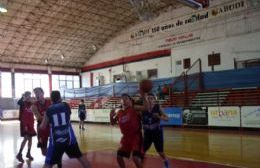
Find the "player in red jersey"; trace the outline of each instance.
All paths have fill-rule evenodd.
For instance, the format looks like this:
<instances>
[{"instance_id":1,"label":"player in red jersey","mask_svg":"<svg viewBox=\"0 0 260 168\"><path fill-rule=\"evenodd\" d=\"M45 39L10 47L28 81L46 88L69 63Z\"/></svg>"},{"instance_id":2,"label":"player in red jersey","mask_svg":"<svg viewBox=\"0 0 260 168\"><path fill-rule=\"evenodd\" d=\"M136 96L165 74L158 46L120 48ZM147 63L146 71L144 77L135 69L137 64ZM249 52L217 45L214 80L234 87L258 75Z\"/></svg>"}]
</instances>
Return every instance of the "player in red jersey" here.
<instances>
[{"instance_id":1,"label":"player in red jersey","mask_svg":"<svg viewBox=\"0 0 260 168\"><path fill-rule=\"evenodd\" d=\"M50 134L48 126L46 129L39 129L39 127L43 119L44 114L48 108L51 104L51 100L49 99L44 98L44 92L42 88L38 87L33 90L36 98L36 102L33 104L32 109L35 116L37 120L37 122L38 144L37 146L42 149L41 150L43 155L46 155L47 149L47 145L49 134Z\"/></svg>"},{"instance_id":2,"label":"player in red jersey","mask_svg":"<svg viewBox=\"0 0 260 168\"><path fill-rule=\"evenodd\" d=\"M28 141L28 150L26 156L29 160L33 160L33 158L30 153L32 144L32 136L36 136L36 132L34 128L34 118L33 113L31 108L32 104L31 97L31 92L27 91L23 94L23 97L18 101L18 105L20 105L19 116L21 133L21 137L23 137L23 141L22 142L18 153L16 156L17 160L21 161L19 162L24 162L23 158L22 157L22 152L27 141Z\"/></svg>"},{"instance_id":3,"label":"player in red jersey","mask_svg":"<svg viewBox=\"0 0 260 168\"><path fill-rule=\"evenodd\" d=\"M142 161L143 157L142 144L143 138L142 140L141 124L141 120L140 116L133 107L133 102L132 98L128 95L126 94L121 95L122 109L118 111L112 119L111 118L112 123L118 122L119 127L122 134L121 141L120 140L121 145L118 150L117 153L117 160L120 167L121 168L125 168L125 166L124 157L129 158L132 153L133 160L137 168L142 168Z\"/></svg>"}]
</instances>

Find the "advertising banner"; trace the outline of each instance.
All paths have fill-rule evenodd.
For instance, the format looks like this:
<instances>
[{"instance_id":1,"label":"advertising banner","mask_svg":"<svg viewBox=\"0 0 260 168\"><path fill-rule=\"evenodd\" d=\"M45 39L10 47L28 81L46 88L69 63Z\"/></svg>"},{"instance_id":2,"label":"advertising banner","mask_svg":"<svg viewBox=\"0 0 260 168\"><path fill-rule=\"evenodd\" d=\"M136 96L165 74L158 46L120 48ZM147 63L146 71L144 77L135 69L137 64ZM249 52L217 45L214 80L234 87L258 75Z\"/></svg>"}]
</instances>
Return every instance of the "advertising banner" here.
<instances>
[{"instance_id":1,"label":"advertising banner","mask_svg":"<svg viewBox=\"0 0 260 168\"><path fill-rule=\"evenodd\" d=\"M207 113L206 109L198 108L190 108L188 109L184 109L183 112L183 124L190 125L188 124L193 125L206 125L208 124L208 120Z\"/></svg>"},{"instance_id":2,"label":"advertising banner","mask_svg":"<svg viewBox=\"0 0 260 168\"><path fill-rule=\"evenodd\" d=\"M79 121L78 114L78 109L71 109L71 117L70 115L71 121Z\"/></svg>"},{"instance_id":3,"label":"advertising banner","mask_svg":"<svg viewBox=\"0 0 260 168\"><path fill-rule=\"evenodd\" d=\"M168 121L161 121L161 125L182 125L182 108L174 107L169 107L167 108L163 108L162 110L168 115L169 119Z\"/></svg>"},{"instance_id":4,"label":"advertising banner","mask_svg":"<svg viewBox=\"0 0 260 168\"><path fill-rule=\"evenodd\" d=\"M110 122L110 119L109 114L111 110L112 109L92 109L94 110L95 122Z\"/></svg>"},{"instance_id":5,"label":"advertising banner","mask_svg":"<svg viewBox=\"0 0 260 168\"><path fill-rule=\"evenodd\" d=\"M260 128L260 106L243 106L241 109L241 115L242 127L249 127L256 128Z\"/></svg>"},{"instance_id":6,"label":"advertising banner","mask_svg":"<svg viewBox=\"0 0 260 168\"><path fill-rule=\"evenodd\" d=\"M208 110L208 118L209 126L215 126L240 127L240 111L239 107L231 106L227 106L229 107L209 107Z\"/></svg>"},{"instance_id":7,"label":"advertising banner","mask_svg":"<svg viewBox=\"0 0 260 168\"><path fill-rule=\"evenodd\" d=\"M98 114L100 113L96 112L96 111L97 109L95 110L96 109L89 109L85 110L87 111L86 115L87 114L85 122L86 121L94 122L100 122L98 120L99 115L98 117L97 115L97 121L96 120L96 116L94 115L97 113ZM79 121L78 113L78 109L71 109L72 114L71 115L71 121ZM103 109L98 109L99 110L105 110Z\"/></svg>"},{"instance_id":8,"label":"advertising banner","mask_svg":"<svg viewBox=\"0 0 260 168\"><path fill-rule=\"evenodd\" d=\"M19 117L19 110L17 109L11 109L7 110L2 110L2 114L0 115L2 115L1 119L18 119Z\"/></svg>"},{"instance_id":9,"label":"advertising banner","mask_svg":"<svg viewBox=\"0 0 260 168\"><path fill-rule=\"evenodd\" d=\"M87 114L86 121L93 122L95 122L95 113L94 109L87 109Z\"/></svg>"}]
</instances>

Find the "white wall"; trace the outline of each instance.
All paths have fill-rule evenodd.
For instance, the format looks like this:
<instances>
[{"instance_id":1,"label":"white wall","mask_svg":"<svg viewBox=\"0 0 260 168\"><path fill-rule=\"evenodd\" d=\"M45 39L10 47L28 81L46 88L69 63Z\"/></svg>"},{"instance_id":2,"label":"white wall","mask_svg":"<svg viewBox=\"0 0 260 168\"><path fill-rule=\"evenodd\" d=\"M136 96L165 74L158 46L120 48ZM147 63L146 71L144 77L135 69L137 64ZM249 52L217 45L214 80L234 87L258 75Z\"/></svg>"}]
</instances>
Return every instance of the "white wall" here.
<instances>
[{"instance_id":1,"label":"white wall","mask_svg":"<svg viewBox=\"0 0 260 168\"><path fill-rule=\"evenodd\" d=\"M137 71L158 68L158 78L178 76L183 69L182 67L177 72L175 65L176 60L182 60L185 58L190 58L192 63L201 57L203 71L211 71L211 67L208 66L208 55L213 52L221 54L221 65L215 66L214 70L234 69L234 59L239 60L243 60L256 58L260 58L260 5L258 1L257 6L251 6L250 0L222 0L214 1L212 0L208 9L198 11L185 7L181 9L175 9L163 14L151 21L138 24L125 30L99 50L93 58L84 65L90 65L120 58L157 50L167 49L171 49L171 57L156 58L156 59L126 64L127 69L134 74ZM122 66L111 67L111 76L107 68L93 71L95 80L95 75L101 74L105 76L105 84L110 83L112 74L120 74L123 70ZM184 23L194 16L200 15L202 19ZM165 25L171 25L175 25L167 30L161 28ZM152 29L156 27L160 28L158 32L153 32ZM139 33L142 30L146 30L146 34ZM176 24L183 21L183 25ZM85 72L82 74L87 74L91 72Z\"/></svg>"}]
</instances>

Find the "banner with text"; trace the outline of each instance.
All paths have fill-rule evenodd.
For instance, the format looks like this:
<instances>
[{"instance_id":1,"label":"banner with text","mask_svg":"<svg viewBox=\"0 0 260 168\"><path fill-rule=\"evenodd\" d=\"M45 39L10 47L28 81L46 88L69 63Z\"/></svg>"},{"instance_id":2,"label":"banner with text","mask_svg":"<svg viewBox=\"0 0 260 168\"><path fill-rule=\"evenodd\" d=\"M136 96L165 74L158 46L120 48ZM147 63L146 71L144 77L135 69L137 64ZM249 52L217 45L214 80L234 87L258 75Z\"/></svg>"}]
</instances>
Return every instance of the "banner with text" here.
<instances>
[{"instance_id":1,"label":"banner with text","mask_svg":"<svg viewBox=\"0 0 260 168\"><path fill-rule=\"evenodd\" d=\"M168 115L169 119L168 121L161 121L161 125L182 125L182 108L174 107L169 107L167 108L163 108L162 110Z\"/></svg>"},{"instance_id":2,"label":"banner with text","mask_svg":"<svg viewBox=\"0 0 260 168\"><path fill-rule=\"evenodd\" d=\"M219 126L236 127L240 127L240 111L239 107L231 106L227 106L229 107L209 107L208 110L208 118L209 126Z\"/></svg>"},{"instance_id":3,"label":"banner with text","mask_svg":"<svg viewBox=\"0 0 260 168\"><path fill-rule=\"evenodd\" d=\"M206 109L203 109L198 107L196 108L188 108L183 110L183 125L207 125L208 123L208 118Z\"/></svg>"},{"instance_id":4,"label":"banner with text","mask_svg":"<svg viewBox=\"0 0 260 168\"><path fill-rule=\"evenodd\" d=\"M260 106L243 106L241 109L241 113L242 127L249 127L256 128L260 128Z\"/></svg>"},{"instance_id":5,"label":"banner with text","mask_svg":"<svg viewBox=\"0 0 260 168\"><path fill-rule=\"evenodd\" d=\"M18 119L19 117L19 110L17 109L10 109L8 110L1 110L1 114L0 119L4 119L2 120L7 119Z\"/></svg>"},{"instance_id":6,"label":"banner with text","mask_svg":"<svg viewBox=\"0 0 260 168\"><path fill-rule=\"evenodd\" d=\"M188 26L192 26L192 25L197 23L201 23L208 20L217 18L218 17L229 15L244 10L248 8L246 0L234 0L223 4L211 7L204 10L199 10L193 13L177 18L173 18L169 20L163 21L156 24L151 25L147 25L143 27L133 31L129 35L131 40L136 40L144 38L144 37L148 37L152 38L156 35L158 34L170 32L171 33L175 31L179 31L183 29L183 27Z\"/></svg>"}]
</instances>

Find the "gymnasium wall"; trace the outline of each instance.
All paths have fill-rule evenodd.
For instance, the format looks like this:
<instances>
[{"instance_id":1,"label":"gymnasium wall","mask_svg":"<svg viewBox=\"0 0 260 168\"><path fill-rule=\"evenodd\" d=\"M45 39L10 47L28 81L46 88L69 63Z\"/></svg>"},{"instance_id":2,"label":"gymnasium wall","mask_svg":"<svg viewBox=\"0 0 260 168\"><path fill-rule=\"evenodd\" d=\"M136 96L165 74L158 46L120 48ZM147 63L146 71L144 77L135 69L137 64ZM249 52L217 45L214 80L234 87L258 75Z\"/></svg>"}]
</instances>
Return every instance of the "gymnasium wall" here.
<instances>
[{"instance_id":1,"label":"gymnasium wall","mask_svg":"<svg viewBox=\"0 0 260 168\"><path fill-rule=\"evenodd\" d=\"M211 67L208 64L208 55L213 53L220 53L221 57L221 64L214 67L214 71L234 69L234 60L244 60L260 58L260 52L259 48L260 38L260 4L256 2L254 6L251 0L220 0L218 1L210 1L210 7L199 11L186 7L179 9L170 9L153 20L140 23L128 28L121 32L113 39L106 44L103 48L99 49L95 56L90 59L85 65L86 67L108 61L112 61L120 58L124 58L148 52L169 49L171 50L171 56L153 59L121 65L106 67L96 70L89 70L82 73L83 81L83 87L90 87L90 73L93 73L94 79L100 76L104 76L104 84L111 83L113 75L122 73L124 69L134 76L137 71L158 68L158 78L165 78L179 75L184 70L183 65L183 59L190 58L192 63L201 58L203 71L211 71ZM180 61L180 65L175 64Z\"/></svg>"}]
</instances>

